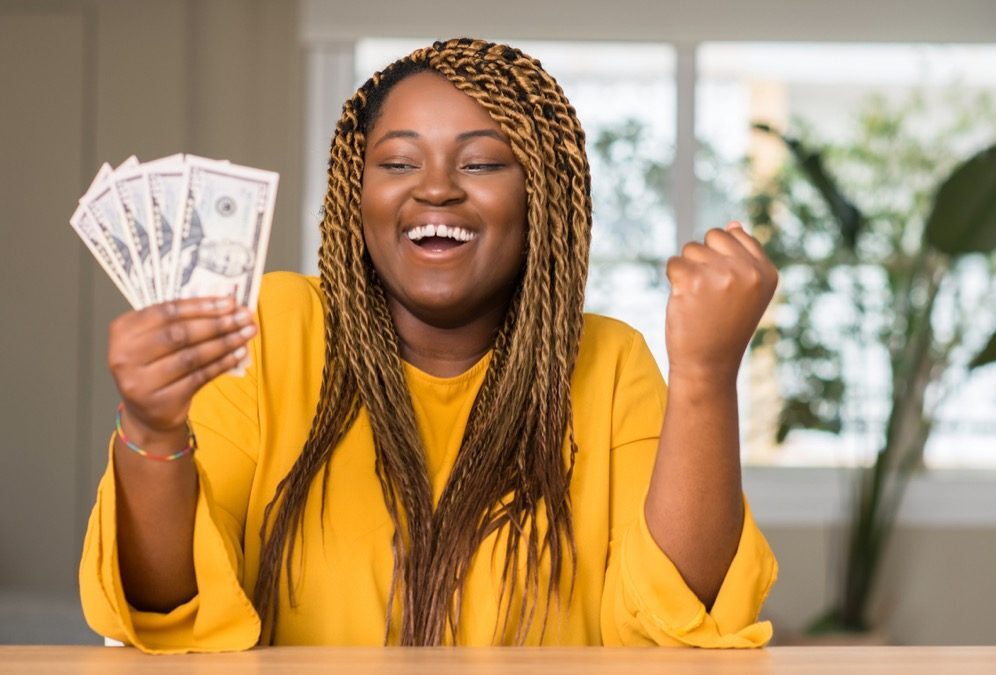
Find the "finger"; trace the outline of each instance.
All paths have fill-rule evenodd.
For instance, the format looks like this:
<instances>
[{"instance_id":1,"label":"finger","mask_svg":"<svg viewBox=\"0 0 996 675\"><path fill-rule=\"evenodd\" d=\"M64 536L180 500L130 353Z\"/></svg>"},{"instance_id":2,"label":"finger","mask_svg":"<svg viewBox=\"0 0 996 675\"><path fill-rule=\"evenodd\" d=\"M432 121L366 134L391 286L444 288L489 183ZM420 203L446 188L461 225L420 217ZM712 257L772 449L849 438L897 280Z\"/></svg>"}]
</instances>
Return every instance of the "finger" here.
<instances>
[{"instance_id":1,"label":"finger","mask_svg":"<svg viewBox=\"0 0 996 675\"><path fill-rule=\"evenodd\" d=\"M199 318L210 318L220 316L233 311L237 305L233 296L219 296L217 297L180 299L168 301L149 306L136 313L135 331L148 331L178 321Z\"/></svg>"},{"instance_id":2,"label":"finger","mask_svg":"<svg viewBox=\"0 0 996 675\"><path fill-rule=\"evenodd\" d=\"M215 378L235 368L241 363L248 353L248 348L244 346L224 354L217 359L187 373L159 390L155 396L168 400L189 400L201 388Z\"/></svg>"},{"instance_id":3,"label":"finger","mask_svg":"<svg viewBox=\"0 0 996 675\"><path fill-rule=\"evenodd\" d=\"M166 325L157 327L143 334L138 340L147 346L143 351L143 365L151 364L167 355L241 329L252 324L252 315L246 308L240 307L236 311L213 317L179 320Z\"/></svg>"},{"instance_id":4,"label":"finger","mask_svg":"<svg viewBox=\"0 0 996 675\"><path fill-rule=\"evenodd\" d=\"M689 242L682 247L681 256L684 258L698 263L707 264L715 263L720 256L720 254L701 243L697 242Z\"/></svg>"},{"instance_id":5,"label":"finger","mask_svg":"<svg viewBox=\"0 0 996 675\"><path fill-rule=\"evenodd\" d=\"M758 240L748 233L738 223L734 224L732 223L727 228L728 233L735 237L746 250L755 258L769 263L769 258Z\"/></svg>"},{"instance_id":6,"label":"finger","mask_svg":"<svg viewBox=\"0 0 996 675\"><path fill-rule=\"evenodd\" d=\"M700 265L696 262L680 256L675 256L668 259L666 266L666 274L671 284L672 290L672 295L678 293L685 285L693 275L695 275Z\"/></svg>"},{"instance_id":7,"label":"finger","mask_svg":"<svg viewBox=\"0 0 996 675\"><path fill-rule=\"evenodd\" d=\"M233 352L242 352L237 361L245 357L244 347L256 332L256 325L250 324L238 330L192 345L171 353L148 365L144 372L150 381L160 383L159 388L182 379Z\"/></svg>"},{"instance_id":8,"label":"finger","mask_svg":"<svg viewBox=\"0 0 996 675\"><path fill-rule=\"evenodd\" d=\"M708 230L704 238L704 242L707 247L723 255L748 259L753 258L752 254L744 248L744 246L736 236L729 231L716 228Z\"/></svg>"}]
</instances>

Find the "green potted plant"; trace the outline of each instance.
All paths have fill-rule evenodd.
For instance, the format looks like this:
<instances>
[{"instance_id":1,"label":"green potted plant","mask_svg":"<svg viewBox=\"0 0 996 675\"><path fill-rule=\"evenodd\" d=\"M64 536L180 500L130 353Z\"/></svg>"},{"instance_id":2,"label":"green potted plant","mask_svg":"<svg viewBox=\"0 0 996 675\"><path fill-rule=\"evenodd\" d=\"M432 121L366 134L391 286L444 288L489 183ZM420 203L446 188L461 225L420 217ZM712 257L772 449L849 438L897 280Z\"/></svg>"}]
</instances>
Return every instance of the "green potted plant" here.
<instances>
[{"instance_id":1,"label":"green potted plant","mask_svg":"<svg viewBox=\"0 0 996 675\"><path fill-rule=\"evenodd\" d=\"M923 100L917 97L898 107L876 98L860 116L857 137L846 143L820 143L802 135L787 135L759 122L753 128L784 143L792 159L748 200L754 230L783 274L772 322L762 327L751 347L775 350L783 399L775 439L781 443L794 428L839 433L854 421L854 408L875 411L874 397L855 401L847 354L862 350L879 355L891 387L880 399L885 420L871 466L858 468L846 520L842 570L828 607L810 625L807 633L862 632L871 628L869 604L908 481L922 463L924 450L947 392L996 359L996 335L992 335L996 308L991 299L996 286L996 144L959 162L955 154L966 137L978 142L980 126L993 142L992 102L985 98L973 101L926 139L922 131ZM972 281L984 280L983 293L972 292Z\"/></svg>"}]
</instances>

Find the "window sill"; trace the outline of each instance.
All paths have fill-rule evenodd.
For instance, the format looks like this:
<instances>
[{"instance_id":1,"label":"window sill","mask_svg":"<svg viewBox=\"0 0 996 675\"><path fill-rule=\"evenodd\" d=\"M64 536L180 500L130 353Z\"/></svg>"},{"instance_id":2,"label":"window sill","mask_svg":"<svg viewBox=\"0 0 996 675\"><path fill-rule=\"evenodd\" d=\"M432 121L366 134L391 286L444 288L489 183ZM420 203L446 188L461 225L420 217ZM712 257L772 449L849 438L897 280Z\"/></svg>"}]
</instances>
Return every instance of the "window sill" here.
<instances>
[{"instance_id":1,"label":"window sill","mask_svg":"<svg viewBox=\"0 0 996 675\"><path fill-rule=\"evenodd\" d=\"M843 522L855 473L855 469L824 467L768 467L744 466L743 483L754 517L760 525L783 526L803 526L830 525ZM910 527L996 527L996 470L971 470L937 469L913 477L907 489L898 519L900 525Z\"/></svg>"}]
</instances>

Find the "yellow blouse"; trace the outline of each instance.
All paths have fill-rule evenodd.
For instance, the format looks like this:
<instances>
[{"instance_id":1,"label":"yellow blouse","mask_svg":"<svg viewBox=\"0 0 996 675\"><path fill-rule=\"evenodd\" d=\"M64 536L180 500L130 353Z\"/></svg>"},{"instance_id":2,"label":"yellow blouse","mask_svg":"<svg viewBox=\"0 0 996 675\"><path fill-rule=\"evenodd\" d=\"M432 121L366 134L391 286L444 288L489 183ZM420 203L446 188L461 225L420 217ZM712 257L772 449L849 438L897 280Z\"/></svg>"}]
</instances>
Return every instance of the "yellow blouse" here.
<instances>
[{"instance_id":1,"label":"yellow blouse","mask_svg":"<svg viewBox=\"0 0 996 675\"><path fill-rule=\"evenodd\" d=\"M194 561L199 595L168 613L141 612L129 606L123 594L117 559L113 454L101 482L87 532L79 574L83 611L94 631L153 653L250 649L260 638L260 621L248 597L258 574L262 512L305 443L318 398L324 355L323 309L318 279L277 272L264 277L258 309L260 332L251 344L252 363L244 377L221 376L196 395L190 416L201 446L194 457L200 481L194 532ZM571 391L578 451L571 488L577 559L576 586L568 604L570 569L566 564L559 602L553 602L543 640L535 620L527 645L687 645L703 647L755 647L764 645L773 633L769 622L757 622L760 608L778 572L774 556L747 509L740 544L715 602L708 612L649 534L643 507L663 418L667 388L641 335L619 321L587 314ZM383 645L392 561L392 526L376 475L370 422L363 411L332 457L328 501L324 514L315 491L308 500L295 568L297 606L282 596L276 644ZM434 377L406 364L405 368L437 500L453 466L469 413L489 361L488 355L466 372L453 378ZM466 580L461 620L455 643L465 645L506 644L515 631L495 637L504 546L496 533L484 541ZM396 602L392 631L401 625Z\"/></svg>"}]
</instances>

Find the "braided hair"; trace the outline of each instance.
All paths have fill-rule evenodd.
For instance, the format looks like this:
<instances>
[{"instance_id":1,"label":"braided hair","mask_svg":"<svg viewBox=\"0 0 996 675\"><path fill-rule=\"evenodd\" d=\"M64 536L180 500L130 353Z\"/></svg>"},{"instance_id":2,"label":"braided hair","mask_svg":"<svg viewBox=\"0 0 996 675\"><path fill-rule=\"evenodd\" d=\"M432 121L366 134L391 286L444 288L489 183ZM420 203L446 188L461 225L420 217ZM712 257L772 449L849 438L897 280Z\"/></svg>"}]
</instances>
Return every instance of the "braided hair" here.
<instances>
[{"instance_id":1,"label":"braided hair","mask_svg":"<svg viewBox=\"0 0 996 675\"><path fill-rule=\"evenodd\" d=\"M419 49L372 76L346 104L332 140L319 262L325 317L325 362L318 406L307 441L264 512L260 566L253 601L264 622L264 644L274 640L282 578L292 607L296 601L290 568L310 486L321 475L323 512L328 488L330 458L363 407L370 417L376 456L376 469L393 527L394 562L384 639L390 637L392 606L401 599L401 645L439 645L457 636L463 584L480 543L497 530L506 534L498 619L504 636L514 612L515 643L523 643L534 619L541 593L546 594L541 637L566 558L570 561L570 586L573 593L576 564L569 489L576 454L570 400L570 383L580 342L591 223L590 177L581 125L560 87L536 60L508 46L462 37ZM424 453L383 286L364 248L360 201L366 139L391 88L411 74L436 72L482 106L501 128L527 178L527 255L519 282L493 344L492 356L469 418L454 467L435 509ZM540 561L549 562L549 584L540 589ZM524 579L518 579L521 556L525 558Z\"/></svg>"}]
</instances>

